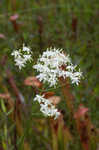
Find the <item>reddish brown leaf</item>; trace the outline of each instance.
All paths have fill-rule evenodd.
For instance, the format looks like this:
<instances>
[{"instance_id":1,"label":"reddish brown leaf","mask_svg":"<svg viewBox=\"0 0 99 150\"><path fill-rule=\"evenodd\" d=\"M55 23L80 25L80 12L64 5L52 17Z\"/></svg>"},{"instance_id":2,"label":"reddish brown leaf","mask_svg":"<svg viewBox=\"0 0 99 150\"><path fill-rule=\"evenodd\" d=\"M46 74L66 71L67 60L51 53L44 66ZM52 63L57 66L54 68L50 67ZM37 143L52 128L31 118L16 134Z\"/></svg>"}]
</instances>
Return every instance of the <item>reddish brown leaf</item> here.
<instances>
[{"instance_id":1,"label":"reddish brown leaf","mask_svg":"<svg viewBox=\"0 0 99 150\"><path fill-rule=\"evenodd\" d=\"M6 38L4 34L0 34L0 38L3 39L5 39Z\"/></svg>"},{"instance_id":2,"label":"reddish brown leaf","mask_svg":"<svg viewBox=\"0 0 99 150\"><path fill-rule=\"evenodd\" d=\"M17 14L10 16L10 21L14 21L18 19L19 17L19 15Z\"/></svg>"},{"instance_id":3,"label":"reddish brown leaf","mask_svg":"<svg viewBox=\"0 0 99 150\"><path fill-rule=\"evenodd\" d=\"M58 96L52 96L47 99L51 100L49 101L55 105L57 105L61 100L62 99Z\"/></svg>"},{"instance_id":4,"label":"reddish brown leaf","mask_svg":"<svg viewBox=\"0 0 99 150\"><path fill-rule=\"evenodd\" d=\"M84 105L82 104L80 104L77 111L74 115L74 117L76 120L77 129L79 133L81 142L84 149L85 150L89 150L90 148L90 144L89 143L90 139L89 132L90 125L87 112L88 112L88 108L84 107Z\"/></svg>"},{"instance_id":5,"label":"reddish brown leaf","mask_svg":"<svg viewBox=\"0 0 99 150\"><path fill-rule=\"evenodd\" d=\"M11 98L10 97L10 94L8 93L2 93L4 94L0 94L0 98L7 99Z\"/></svg>"},{"instance_id":6,"label":"reddish brown leaf","mask_svg":"<svg viewBox=\"0 0 99 150\"><path fill-rule=\"evenodd\" d=\"M53 92L45 92L47 93L43 93L44 97L48 99L49 98L53 96L54 96L55 93Z\"/></svg>"},{"instance_id":7,"label":"reddish brown leaf","mask_svg":"<svg viewBox=\"0 0 99 150\"><path fill-rule=\"evenodd\" d=\"M85 115L86 113L86 111L87 113L89 109L85 107L81 104L80 105L77 111L74 115L75 120L76 119L81 117Z\"/></svg>"},{"instance_id":8,"label":"reddish brown leaf","mask_svg":"<svg viewBox=\"0 0 99 150\"><path fill-rule=\"evenodd\" d=\"M32 76L31 77L27 77L24 81L24 84L28 86L34 86L39 88L43 85L42 84L36 77Z\"/></svg>"}]
</instances>

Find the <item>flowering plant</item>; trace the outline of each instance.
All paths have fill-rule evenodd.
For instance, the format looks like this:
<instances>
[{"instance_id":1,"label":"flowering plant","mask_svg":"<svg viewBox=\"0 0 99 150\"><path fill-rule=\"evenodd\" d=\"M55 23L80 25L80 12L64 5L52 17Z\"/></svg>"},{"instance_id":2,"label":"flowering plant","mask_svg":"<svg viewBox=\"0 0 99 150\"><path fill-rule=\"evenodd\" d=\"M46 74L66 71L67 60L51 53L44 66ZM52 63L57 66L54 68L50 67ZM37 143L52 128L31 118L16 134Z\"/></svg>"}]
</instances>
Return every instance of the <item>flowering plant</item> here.
<instances>
[{"instance_id":1,"label":"flowering plant","mask_svg":"<svg viewBox=\"0 0 99 150\"><path fill-rule=\"evenodd\" d=\"M48 83L50 87L54 86L55 88L58 83L59 78L65 78L63 79L70 78L72 83L73 85L74 83L78 85L80 81L82 74L80 71L76 71L76 67L78 66L72 64L70 57L63 52L61 48L61 50L54 48L50 48L43 52L42 56L39 57L37 61L37 64L33 65L33 68L37 70L39 73L37 76L38 79L44 83ZM54 119L57 119L59 117L60 113L55 107L55 106L50 100L45 98L44 95L41 95L37 94L34 99L34 101L38 101L40 105L40 111L46 116L54 117ZM23 44L23 49L18 51L19 50L12 51L14 52L10 55L13 55L15 59L15 65L19 66L19 70L20 69L25 66L26 62L31 60L32 59L31 56L32 53L30 49ZM25 53L25 54L23 53L24 51Z\"/></svg>"}]
</instances>

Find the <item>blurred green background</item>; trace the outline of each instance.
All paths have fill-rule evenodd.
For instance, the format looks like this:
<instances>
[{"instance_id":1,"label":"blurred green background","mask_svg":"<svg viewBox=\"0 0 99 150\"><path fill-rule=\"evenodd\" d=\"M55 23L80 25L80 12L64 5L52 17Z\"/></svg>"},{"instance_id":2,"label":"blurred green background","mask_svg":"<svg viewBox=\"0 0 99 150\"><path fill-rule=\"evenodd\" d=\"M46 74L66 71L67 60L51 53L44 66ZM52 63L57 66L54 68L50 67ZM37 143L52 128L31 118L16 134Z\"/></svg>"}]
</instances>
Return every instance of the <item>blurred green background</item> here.
<instances>
[{"instance_id":1,"label":"blurred green background","mask_svg":"<svg viewBox=\"0 0 99 150\"><path fill-rule=\"evenodd\" d=\"M23 117L24 134L17 139L18 150L23 150L23 142L25 137L30 145L31 149L40 150L51 150L48 145L51 145L51 138L49 126L49 121L42 116L39 115L37 111L39 110L37 105L32 104L33 97L34 95L32 87L25 87L23 83L25 78L32 75L35 75L35 71L34 73L31 64L21 71L19 71L17 67L14 66L14 62L11 56L11 52L15 49L22 47L23 42L28 46L30 46L33 52L34 63L38 57L47 47L51 47L62 48L67 53L71 56L73 63L79 65L83 74L83 78L79 86L72 86L72 93L75 97L75 108L81 103L82 103L89 108L89 115L95 127L99 127L99 113L98 109L99 103L99 4L98 0L40 0L0 0L0 58L1 62L0 67L0 80L2 81L0 84L0 93L4 92L4 85L11 92L14 99L15 97L7 80L6 69L10 69L14 77L15 82L20 92L24 97L27 103L26 112L27 118ZM3 123L7 122L9 132L9 136L13 137L13 129L14 123L10 120L2 117L0 118L1 122L0 136L0 140L3 141L2 136L4 132L2 128ZM68 127L71 124L68 119L68 110L64 100L60 102L59 107L64 113L64 119ZM67 150L80 150L81 147L78 136L75 141L77 144L71 143ZM61 96L61 88L54 91L58 94L57 95ZM13 146L15 144L9 144L9 150L14 149ZM34 128L38 128L40 131L40 135L39 132ZM38 118L38 122L34 120ZM65 150L60 148L59 150ZM40 117L41 119L39 123ZM92 149L95 150L95 148Z\"/></svg>"}]
</instances>

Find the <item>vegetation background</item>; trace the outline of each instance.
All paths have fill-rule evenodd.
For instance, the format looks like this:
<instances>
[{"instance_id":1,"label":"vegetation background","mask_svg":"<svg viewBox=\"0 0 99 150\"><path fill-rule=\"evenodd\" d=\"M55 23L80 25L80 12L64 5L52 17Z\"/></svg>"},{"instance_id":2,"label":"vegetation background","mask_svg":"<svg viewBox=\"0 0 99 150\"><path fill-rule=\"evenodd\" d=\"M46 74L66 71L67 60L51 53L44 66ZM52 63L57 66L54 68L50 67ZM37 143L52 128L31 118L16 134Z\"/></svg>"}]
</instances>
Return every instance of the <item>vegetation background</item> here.
<instances>
[{"instance_id":1,"label":"vegetation background","mask_svg":"<svg viewBox=\"0 0 99 150\"><path fill-rule=\"evenodd\" d=\"M71 150L98 150L98 136L99 130L98 131L99 124L99 77L99 4L98 0L28 0L1 0L0 3L0 98L0 150ZM55 122L54 121L44 117L39 111L39 107L38 104L33 103L33 98L35 95L35 88L30 86L25 86L24 81L27 77L31 76L35 76L36 74L32 68L32 65L30 64L20 72L17 67L15 67L13 58L11 56L11 52L15 49L21 48L23 43L31 47L33 54L34 64L38 57L47 47L51 47L62 48L67 53L71 56L73 63L77 64L81 69L83 73L83 78L79 86L71 86L70 93L74 98L74 108L79 114L79 106L83 105L84 110L88 108L87 117L88 120L84 122L87 116L81 116L82 124L79 120L72 119L74 112L71 113L66 102L69 98L68 96L66 100L66 93L62 94L62 87L58 87L57 89L49 90L54 92L61 97L61 101L57 106L61 111L63 115L63 119ZM88 131L87 135L83 137L83 133ZM46 87L47 92L48 87Z\"/></svg>"}]
</instances>

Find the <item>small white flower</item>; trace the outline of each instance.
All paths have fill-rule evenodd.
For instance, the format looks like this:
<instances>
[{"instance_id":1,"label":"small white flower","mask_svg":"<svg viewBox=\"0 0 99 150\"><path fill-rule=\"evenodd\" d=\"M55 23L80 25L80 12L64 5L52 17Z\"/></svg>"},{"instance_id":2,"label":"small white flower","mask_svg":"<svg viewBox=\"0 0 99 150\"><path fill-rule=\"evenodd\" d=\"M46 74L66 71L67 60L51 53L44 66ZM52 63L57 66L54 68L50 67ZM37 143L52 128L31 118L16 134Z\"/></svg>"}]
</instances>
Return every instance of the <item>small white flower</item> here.
<instances>
[{"instance_id":1,"label":"small white flower","mask_svg":"<svg viewBox=\"0 0 99 150\"><path fill-rule=\"evenodd\" d=\"M25 60L23 58L19 57L16 59L15 60L15 65L20 67L18 68L20 69L25 66Z\"/></svg>"},{"instance_id":2,"label":"small white flower","mask_svg":"<svg viewBox=\"0 0 99 150\"><path fill-rule=\"evenodd\" d=\"M26 47L23 43L23 51L27 52L28 54L31 53L31 52L30 48Z\"/></svg>"},{"instance_id":3,"label":"small white flower","mask_svg":"<svg viewBox=\"0 0 99 150\"><path fill-rule=\"evenodd\" d=\"M25 61L31 60L31 54L27 54L29 55L23 55Z\"/></svg>"},{"instance_id":4,"label":"small white flower","mask_svg":"<svg viewBox=\"0 0 99 150\"><path fill-rule=\"evenodd\" d=\"M44 98L44 96L36 95L36 98L35 96L34 101L38 101L40 105L41 109L40 107L40 110L45 116L54 117L54 119L57 119L59 117L60 113L59 111L58 113L58 111L55 107L48 99Z\"/></svg>"},{"instance_id":5,"label":"small white flower","mask_svg":"<svg viewBox=\"0 0 99 150\"><path fill-rule=\"evenodd\" d=\"M16 58L19 56L20 56L20 52L17 50L14 51L10 54Z\"/></svg>"},{"instance_id":6,"label":"small white flower","mask_svg":"<svg viewBox=\"0 0 99 150\"><path fill-rule=\"evenodd\" d=\"M80 71L76 72L76 66L75 66L71 63L71 59L70 59L69 55L66 55L62 52L63 51L55 48L49 48L51 49L47 49L47 51L43 52L42 56L39 58L37 64L32 67L37 70L39 73L39 75L37 75L37 78L39 78L39 80L44 82L45 83L49 83L50 87L55 86L56 86L59 77L63 77L64 79L68 77L70 78L72 83L76 83L78 85L80 81L80 79L82 75L82 73ZM61 67L64 66L64 68Z\"/></svg>"}]
</instances>

